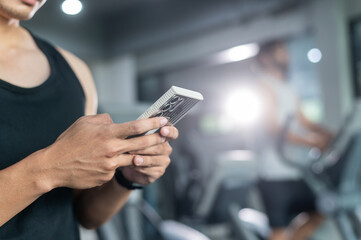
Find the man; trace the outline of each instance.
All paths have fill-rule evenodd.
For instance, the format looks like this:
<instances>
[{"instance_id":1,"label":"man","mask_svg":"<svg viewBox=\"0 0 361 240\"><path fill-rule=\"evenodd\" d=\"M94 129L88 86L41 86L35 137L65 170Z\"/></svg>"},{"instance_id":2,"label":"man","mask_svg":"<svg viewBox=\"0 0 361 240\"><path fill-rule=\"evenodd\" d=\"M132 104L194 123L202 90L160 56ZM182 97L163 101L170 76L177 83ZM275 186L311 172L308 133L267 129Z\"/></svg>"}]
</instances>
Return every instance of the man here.
<instances>
[{"instance_id":1,"label":"man","mask_svg":"<svg viewBox=\"0 0 361 240\"><path fill-rule=\"evenodd\" d=\"M310 189L303 180L301 171L283 162L278 153L276 145L277 137L286 121L289 116L294 116L296 121L307 131L307 135L301 135L294 131L289 132L287 136L287 140L293 143L306 146L318 148L323 151L331 138L331 134L326 130L319 126L311 122L305 117L300 109L300 104L297 95L291 88L287 81L289 59L286 47L284 43L280 41L271 41L263 45L257 58L260 68L261 73L259 77L261 83L267 111L267 116L265 117L269 139L262 150L261 157L261 163L259 169L260 180L259 187L270 223L273 231L269 239L276 240L283 240L290 239L294 240L307 239L321 223L324 218L315 210L315 198ZM295 227L290 224L293 218L305 211L309 216L308 220L301 225Z\"/></svg>"},{"instance_id":2,"label":"man","mask_svg":"<svg viewBox=\"0 0 361 240\"><path fill-rule=\"evenodd\" d=\"M34 36L19 25L19 20L29 20L47 0L0 0L0 145L0 239L79 239L78 222L86 228L96 228L108 220L123 206L136 183L145 185L153 182L163 174L170 161L169 157L171 150L167 140L176 139L179 133L176 128L168 126L166 118L156 118L119 124L114 124L108 115L95 115L97 107L97 96L90 71L82 61L67 51L57 48ZM161 126L161 133L129 139L125 137L139 134Z\"/></svg>"}]
</instances>

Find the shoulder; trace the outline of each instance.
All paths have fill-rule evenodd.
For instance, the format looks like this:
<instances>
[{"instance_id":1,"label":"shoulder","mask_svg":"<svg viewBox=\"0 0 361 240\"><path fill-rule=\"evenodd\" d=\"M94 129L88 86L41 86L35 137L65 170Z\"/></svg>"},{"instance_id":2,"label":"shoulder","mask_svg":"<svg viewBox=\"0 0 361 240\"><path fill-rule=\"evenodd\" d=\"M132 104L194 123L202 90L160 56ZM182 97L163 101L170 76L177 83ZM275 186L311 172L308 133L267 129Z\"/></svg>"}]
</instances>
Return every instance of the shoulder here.
<instances>
[{"instance_id":1,"label":"shoulder","mask_svg":"<svg viewBox=\"0 0 361 240\"><path fill-rule=\"evenodd\" d=\"M96 113L97 103L97 97L96 90L93 78L90 70L87 64L82 60L73 54L61 48L57 47L56 49L58 50L68 63L74 72L83 88L85 94L86 100L86 113L87 115Z\"/></svg>"},{"instance_id":2,"label":"shoulder","mask_svg":"<svg viewBox=\"0 0 361 240\"><path fill-rule=\"evenodd\" d=\"M92 81L92 75L90 70L86 63L82 60L70 52L58 47L56 47L56 48L66 60L69 64L74 72L81 82L88 83L86 82Z\"/></svg>"}]
</instances>

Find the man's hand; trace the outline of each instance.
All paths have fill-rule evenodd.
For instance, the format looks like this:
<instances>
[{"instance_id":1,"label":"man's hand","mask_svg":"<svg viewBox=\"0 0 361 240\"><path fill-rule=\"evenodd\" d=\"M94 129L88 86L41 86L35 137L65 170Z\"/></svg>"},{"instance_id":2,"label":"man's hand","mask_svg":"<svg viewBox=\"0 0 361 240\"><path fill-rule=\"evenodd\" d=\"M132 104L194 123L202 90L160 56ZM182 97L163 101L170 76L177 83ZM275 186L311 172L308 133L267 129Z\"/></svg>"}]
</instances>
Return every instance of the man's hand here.
<instances>
[{"instance_id":1,"label":"man's hand","mask_svg":"<svg viewBox=\"0 0 361 240\"><path fill-rule=\"evenodd\" d=\"M126 167L122 168L122 172L125 178L130 181L140 184L145 185L152 183L163 175L166 169L170 163L170 159L169 157L172 151L172 149L168 142L168 141L140 150L136 151L129 152L134 155L133 161L134 167ZM172 140L178 138L178 130L174 127L169 126L163 127L160 131L160 135L168 140Z\"/></svg>"},{"instance_id":2,"label":"man's hand","mask_svg":"<svg viewBox=\"0 0 361 240\"><path fill-rule=\"evenodd\" d=\"M43 172L46 172L46 179L51 188L60 187L67 187L81 189L90 188L101 185L109 181L113 178L115 171L118 167L133 166L133 156L127 152L149 149L154 153L161 152L162 156L156 161L151 160L152 156L144 156L145 161L152 165L162 166L168 161L164 155L169 152L169 148L165 145L165 139L158 134L155 134L128 139L124 139L129 136L141 134L150 130L162 127L168 122L165 118L155 118L140 120L119 124L114 124L108 114L87 116L81 118L72 125L58 138L54 144L43 150L45 160L41 163Z\"/></svg>"},{"instance_id":3,"label":"man's hand","mask_svg":"<svg viewBox=\"0 0 361 240\"><path fill-rule=\"evenodd\" d=\"M308 138L312 145L322 151L325 151L327 148L331 140L332 139L327 136L326 136L319 134L310 134L308 137Z\"/></svg>"}]
</instances>

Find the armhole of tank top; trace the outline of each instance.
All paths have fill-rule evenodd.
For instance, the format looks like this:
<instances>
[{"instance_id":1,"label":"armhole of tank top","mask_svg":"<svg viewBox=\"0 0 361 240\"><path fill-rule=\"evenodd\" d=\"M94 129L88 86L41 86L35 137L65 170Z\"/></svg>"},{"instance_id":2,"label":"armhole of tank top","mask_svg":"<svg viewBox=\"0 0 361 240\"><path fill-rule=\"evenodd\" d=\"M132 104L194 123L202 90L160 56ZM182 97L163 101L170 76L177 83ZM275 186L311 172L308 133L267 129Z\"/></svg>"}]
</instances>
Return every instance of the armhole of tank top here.
<instances>
[{"instance_id":1,"label":"armhole of tank top","mask_svg":"<svg viewBox=\"0 0 361 240\"><path fill-rule=\"evenodd\" d=\"M54 63L54 59L50 56L51 54L47 51L53 51L54 55L56 55L56 56L66 68L67 69L67 73L65 74L70 74L70 76L74 79L76 83L80 88L83 96L86 101L85 91L82 84L81 83L73 68L60 51L55 47L51 44L44 40L34 35L30 32L41 50L47 57L49 59L50 57L51 64L55 65Z\"/></svg>"},{"instance_id":2,"label":"armhole of tank top","mask_svg":"<svg viewBox=\"0 0 361 240\"><path fill-rule=\"evenodd\" d=\"M68 73L74 77L72 78L75 78L77 83L81 90L82 94L82 95L86 101L86 99L85 90L74 70L70 63L66 60L65 56L57 49L53 46L51 46L64 64L65 64L68 69Z\"/></svg>"}]
</instances>

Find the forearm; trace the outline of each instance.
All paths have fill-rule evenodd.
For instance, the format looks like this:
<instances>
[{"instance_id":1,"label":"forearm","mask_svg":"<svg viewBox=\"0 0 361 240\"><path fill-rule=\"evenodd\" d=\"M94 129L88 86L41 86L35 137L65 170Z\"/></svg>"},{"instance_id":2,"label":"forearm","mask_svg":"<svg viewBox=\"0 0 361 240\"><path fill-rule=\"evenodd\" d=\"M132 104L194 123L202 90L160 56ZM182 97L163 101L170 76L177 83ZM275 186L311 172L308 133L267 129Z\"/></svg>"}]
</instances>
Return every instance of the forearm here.
<instances>
[{"instance_id":1,"label":"forearm","mask_svg":"<svg viewBox=\"0 0 361 240\"><path fill-rule=\"evenodd\" d=\"M331 138L333 134L332 133L332 132L318 124L315 123L307 119L304 115L300 109L298 112L298 116L299 120L304 127L309 130L313 132L321 135L328 138Z\"/></svg>"},{"instance_id":2,"label":"forearm","mask_svg":"<svg viewBox=\"0 0 361 240\"><path fill-rule=\"evenodd\" d=\"M42 151L38 151L19 162L7 168L0 171L0 226L3 225L20 212L41 196L52 189L50 182L48 182L48 174L44 168L43 170L41 166L42 156L43 158Z\"/></svg>"},{"instance_id":3,"label":"forearm","mask_svg":"<svg viewBox=\"0 0 361 240\"><path fill-rule=\"evenodd\" d=\"M315 142L313 142L311 138L300 136L291 132L287 134L287 140L293 143L298 145L302 145L310 147L314 147L315 146Z\"/></svg>"},{"instance_id":4,"label":"forearm","mask_svg":"<svg viewBox=\"0 0 361 240\"><path fill-rule=\"evenodd\" d=\"M316 133L320 134L328 138L331 138L332 136L332 132L327 129L319 125L311 123L310 127L311 131L312 131Z\"/></svg>"},{"instance_id":5,"label":"forearm","mask_svg":"<svg viewBox=\"0 0 361 240\"><path fill-rule=\"evenodd\" d=\"M119 211L123 207L127 200L131 192L131 191L122 187L118 184L114 178L112 180L102 186L80 191L78 196L75 197L75 207L77 216L80 224L87 228L92 229L98 227L107 221Z\"/></svg>"}]
</instances>

